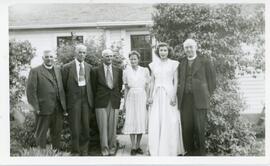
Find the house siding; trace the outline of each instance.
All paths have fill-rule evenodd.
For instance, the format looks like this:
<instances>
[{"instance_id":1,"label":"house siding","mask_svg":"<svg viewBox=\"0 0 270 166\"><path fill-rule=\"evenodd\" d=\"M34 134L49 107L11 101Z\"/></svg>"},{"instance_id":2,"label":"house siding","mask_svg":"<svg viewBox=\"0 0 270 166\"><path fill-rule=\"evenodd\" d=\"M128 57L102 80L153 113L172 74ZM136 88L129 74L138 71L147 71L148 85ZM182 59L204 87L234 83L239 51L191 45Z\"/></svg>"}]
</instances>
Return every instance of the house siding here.
<instances>
[{"instance_id":1,"label":"house siding","mask_svg":"<svg viewBox=\"0 0 270 166\"><path fill-rule=\"evenodd\" d=\"M113 43L122 40L124 43L123 50L123 54L128 60L128 53L130 50L130 37L129 33L131 32L135 34L139 34L147 32L148 35L149 33L148 29L144 27L121 27L117 28L112 28L114 29L108 28L85 28L51 29L28 30L10 30L9 35L10 39L15 39L19 41L23 41L28 40L36 50L36 57L32 59L31 66L34 67L40 65L42 62L42 55L44 50L57 50L57 36L70 36L72 31L73 35L83 36L84 43L89 39L93 39L97 41L101 35L105 35L105 41L107 49Z\"/></svg>"},{"instance_id":2,"label":"house siding","mask_svg":"<svg viewBox=\"0 0 270 166\"><path fill-rule=\"evenodd\" d=\"M264 73L258 74L254 77L251 75L245 75L238 77L239 88L239 92L240 92L245 102L247 107L243 113L246 114L256 114L261 113L262 110L265 103L265 74Z\"/></svg>"}]
</instances>

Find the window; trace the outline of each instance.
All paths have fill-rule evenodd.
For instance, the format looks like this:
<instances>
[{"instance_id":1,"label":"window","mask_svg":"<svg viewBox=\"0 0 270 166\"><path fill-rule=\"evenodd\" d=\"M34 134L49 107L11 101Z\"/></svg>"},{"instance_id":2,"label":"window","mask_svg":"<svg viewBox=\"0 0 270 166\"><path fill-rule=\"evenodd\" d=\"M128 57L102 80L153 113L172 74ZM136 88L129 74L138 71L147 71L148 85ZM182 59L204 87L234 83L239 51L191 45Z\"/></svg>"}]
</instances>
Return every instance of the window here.
<instances>
[{"instance_id":1,"label":"window","mask_svg":"<svg viewBox=\"0 0 270 166\"><path fill-rule=\"evenodd\" d=\"M74 41L76 45L78 43L83 43L83 36L59 36L61 37L57 37L57 47L62 47L67 45L71 45L73 40Z\"/></svg>"},{"instance_id":2,"label":"window","mask_svg":"<svg viewBox=\"0 0 270 166\"><path fill-rule=\"evenodd\" d=\"M144 67L148 67L149 63L153 62L152 61L152 50L151 43L152 43L150 35L131 35L131 50L135 50L139 52L141 54L141 58L140 65Z\"/></svg>"}]
</instances>

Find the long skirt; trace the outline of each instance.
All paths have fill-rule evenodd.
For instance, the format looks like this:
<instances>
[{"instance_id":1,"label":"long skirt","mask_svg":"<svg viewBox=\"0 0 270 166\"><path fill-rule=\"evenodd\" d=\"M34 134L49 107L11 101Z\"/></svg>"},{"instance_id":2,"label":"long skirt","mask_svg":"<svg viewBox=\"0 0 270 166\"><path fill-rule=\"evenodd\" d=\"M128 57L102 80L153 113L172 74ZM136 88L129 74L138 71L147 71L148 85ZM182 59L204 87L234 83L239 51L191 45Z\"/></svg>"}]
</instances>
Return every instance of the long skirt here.
<instances>
[{"instance_id":1,"label":"long skirt","mask_svg":"<svg viewBox=\"0 0 270 166\"><path fill-rule=\"evenodd\" d=\"M149 132L148 136L149 146L149 151L151 156L176 156L180 154L184 154L184 149L182 135L180 112L177 107L170 104L171 97L166 92L165 88L160 87L155 90L153 99L153 103L150 109L149 116Z\"/></svg>"},{"instance_id":2,"label":"long skirt","mask_svg":"<svg viewBox=\"0 0 270 166\"><path fill-rule=\"evenodd\" d=\"M126 102L126 113L125 122L123 130L124 135L125 134L142 134L146 133L147 127L147 120L146 101L146 93L144 89L145 88L130 88L128 92Z\"/></svg>"}]
</instances>

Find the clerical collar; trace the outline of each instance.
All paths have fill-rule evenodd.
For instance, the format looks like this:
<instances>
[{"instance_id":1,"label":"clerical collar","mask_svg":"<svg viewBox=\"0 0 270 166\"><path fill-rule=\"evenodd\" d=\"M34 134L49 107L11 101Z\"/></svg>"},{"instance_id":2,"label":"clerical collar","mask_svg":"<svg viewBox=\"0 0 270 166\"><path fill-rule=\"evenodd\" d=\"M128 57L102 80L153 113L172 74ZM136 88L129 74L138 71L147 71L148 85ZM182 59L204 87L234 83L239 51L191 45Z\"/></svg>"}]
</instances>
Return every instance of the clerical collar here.
<instances>
[{"instance_id":1,"label":"clerical collar","mask_svg":"<svg viewBox=\"0 0 270 166\"><path fill-rule=\"evenodd\" d=\"M81 64L82 63L83 65L84 61L81 61L83 62L78 61L75 57L75 60L77 64Z\"/></svg>"},{"instance_id":2,"label":"clerical collar","mask_svg":"<svg viewBox=\"0 0 270 166\"><path fill-rule=\"evenodd\" d=\"M46 69L52 69L53 67L53 65L49 66L48 67L45 63L43 64Z\"/></svg>"},{"instance_id":3,"label":"clerical collar","mask_svg":"<svg viewBox=\"0 0 270 166\"><path fill-rule=\"evenodd\" d=\"M197 53L195 56L191 58L187 57L188 60L190 61L194 60L197 56Z\"/></svg>"},{"instance_id":4,"label":"clerical collar","mask_svg":"<svg viewBox=\"0 0 270 166\"><path fill-rule=\"evenodd\" d=\"M112 66L112 64L106 65L108 64L103 63L104 67L109 68L107 67L111 68Z\"/></svg>"}]
</instances>

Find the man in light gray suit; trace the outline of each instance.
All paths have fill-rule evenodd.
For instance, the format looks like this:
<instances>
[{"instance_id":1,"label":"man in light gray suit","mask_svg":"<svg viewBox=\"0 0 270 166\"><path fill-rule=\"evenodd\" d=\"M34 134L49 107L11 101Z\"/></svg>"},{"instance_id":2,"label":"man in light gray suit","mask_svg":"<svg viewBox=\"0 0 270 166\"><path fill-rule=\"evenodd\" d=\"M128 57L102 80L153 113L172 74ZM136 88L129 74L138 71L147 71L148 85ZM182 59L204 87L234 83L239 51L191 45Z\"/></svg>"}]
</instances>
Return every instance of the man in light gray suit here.
<instances>
[{"instance_id":1,"label":"man in light gray suit","mask_svg":"<svg viewBox=\"0 0 270 166\"><path fill-rule=\"evenodd\" d=\"M122 83L122 70L113 66L112 67L113 52L110 50L104 50L102 53L103 59L103 63L98 67L92 70L92 84L94 96L95 109L100 136L101 150L103 156L111 156L116 154L117 148L116 132L116 128L118 117L118 110L120 106L121 95Z\"/></svg>"}]
</instances>

